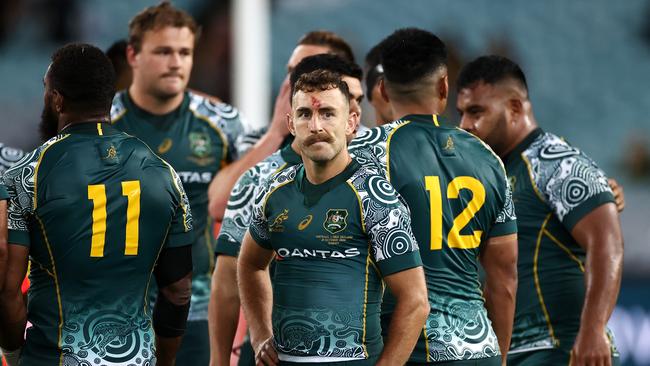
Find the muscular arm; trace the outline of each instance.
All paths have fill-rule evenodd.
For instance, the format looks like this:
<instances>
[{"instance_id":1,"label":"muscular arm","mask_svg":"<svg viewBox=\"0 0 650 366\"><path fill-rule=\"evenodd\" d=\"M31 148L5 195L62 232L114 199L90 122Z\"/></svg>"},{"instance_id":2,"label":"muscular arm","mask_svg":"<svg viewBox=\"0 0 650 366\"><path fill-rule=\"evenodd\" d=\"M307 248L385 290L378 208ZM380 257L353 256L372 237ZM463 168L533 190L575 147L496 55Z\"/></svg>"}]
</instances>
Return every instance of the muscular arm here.
<instances>
[{"instance_id":1,"label":"muscular arm","mask_svg":"<svg viewBox=\"0 0 650 366\"><path fill-rule=\"evenodd\" d=\"M481 252L480 261L486 273L486 281L483 293L485 298L487 311L498 340L503 362L505 362L511 339L513 326L517 285L517 273L518 243L516 234L511 234L489 238Z\"/></svg>"},{"instance_id":2,"label":"muscular arm","mask_svg":"<svg viewBox=\"0 0 650 366\"><path fill-rule=\"evenodd\" d=\"M610 346L605 334L606 324L614 308L619 292L622 273L623 251L623 240L616 206L611 202L598 207L582 218L571 230L571 234L578 243L586 250L585 279L586 294L581 316L580 328L572 352L573 361L575 365L609 365L611 361Z\"/></svg>"},{"instance_id":3,"label":"muscular arm","mask_svg":"<svg viewBox=\"0 0 650 366\"><path fill-rule=\"evenodd\" d=\"M12 351L19 349L24 343L24 334L27 318L26 305L21 290L21 285L26 275L28 262L29 248L22 245L8 244L8 254L7 269L4 287L0 293L0 347L5 350Z\"/></svg>"},{"instance_id":4,"label":"muscular arm","mask_svg":"<svg viewBox=\"0 0 650 366\"><path fill-rule=\"evenodd\" d=\"M272 326L272 290L268 267L273 257L273 252L258 245L248 232L244 235L237 271L241 300L251 336L251 342L256 354L256 360L260 358L260 351L265 350L267 353L263 361L268 365L275 365L278 361L277 355L272 348L272 342L268 341L273 337Z\"/></svg>"},{"instance_id":5,"label":"muscular arm","mask_svg":"<svg viewBox=\"0 0 650 366\"><path fill-rule=\"evenodd\" d=\"M192 263L191 246L183 246L183 247L163 249L160 255L154 271L159 288L159 294L153 311L153 324L156 335L156 347L157 365L164 366L171 366L175 364L176 354L180 345L185 330L190 303L191 291Z\"/></svg>"},{"instance_id":6,"label":"muscular arm","mask_svg":"<svg viewBox=\"0 0 650 366\"><path fill-rule=\"evenodd\" d=\"M232 347L238 324L240 308L240 303L239 294L237 286L237 258L225 255L219 255L216 262L216 266L212 276L212 287L208 313L211 354L211 365L229 365Z\"/></svg>"},{"instance_id":7,"label":"muscular arm","mask_svg":"<svg viewBox=\"0 0 650 366\"><path fill-rule=\"evenodd\" d=\"M7 268L8 257L7 238L8 235L7 230L7 200L0 200L0 289L1 291L4 285Z\"/></svg>"},{"instance_id":8,"label":"muscular arm","mask_svg":"<svg viewBox=\"0 0 650 366\"><path fill-rule=\"evenodd\" d=\"M430 310L427 294L427 290L422 267L416 267L407 270L395 273L385 277L384 279L396 299L396 306L391 318L388 334L388 338L385 344L384 349L376 365L386 366L393 365L404 365L409 358L414 348Z\"/></svg>"}]
</instances>

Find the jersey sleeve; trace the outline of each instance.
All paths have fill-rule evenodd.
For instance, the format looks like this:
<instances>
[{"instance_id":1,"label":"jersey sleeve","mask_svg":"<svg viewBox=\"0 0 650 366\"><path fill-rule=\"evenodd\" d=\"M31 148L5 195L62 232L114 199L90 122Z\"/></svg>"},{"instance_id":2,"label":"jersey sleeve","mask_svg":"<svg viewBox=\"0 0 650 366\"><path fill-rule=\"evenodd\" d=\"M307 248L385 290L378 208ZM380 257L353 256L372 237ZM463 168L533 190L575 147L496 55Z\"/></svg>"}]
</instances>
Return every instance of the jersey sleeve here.
<instances>
[{"instance_id":1,"label":"jersey sleeve","mask_svg":"<svg viewBox=\"0 0 650 366\"><path fill-rule=\"evenodd\" d=\"M270 239L270 233L267 216L265 210L266 203L271 193L270 186L270 181L265 181L265 183L259 188L254 200L249 230L250 234L257 244L266 249L272 250Z\"/></svg>"},{"instance_id":2,"label":"jersey sleeve","mask_svg":"<svg viewBox=\"0 0 650 366\"><path fill-rule=\"evenodd\" d=\"M191 245L194 240L192 230L193 232L193 224L192 215L187 195L184 189L180 178L173 168L169 167L171 173L173 188L175 192L175 211L170 226L165 246L167 248Z\"/></svg>"},{"instance_id":3,"label":"jersey sleeve","mask_svg":"<svg viewBox=\"0 0 650 366\"><path fill-rule=\"evenodd\" d=\"M582 151L576 154L551 163L552 169L550 174L543 175L542 188L547 198L550 207L569 232L579 220L599 206L603 204L615 201L612 191L608 183L605 173L588 157Z\"/></svg>"},{"instance_id":4,"label":"jersey sleeve","mask_svg":"<svg viewBox=\"0 0 650 366\"><path fill-rule=\"evenodd\" d=\"M215 249L215 255L225 255L237 257L239 253L244 235L250 224L253 210L257 187L259 186L259 169L253 167L243 174L238 180L231 192L218 237Z\"/></svg>"},{"instance_id":5,"label":"jersey sleeve","mask_svg":"<svg viewBox=\"0 0 650 366\"><path fill-rule=\"evenodd\" d=\"M9 196L5 186L2 184L0 184L0 200L5 200L9 198Z\"/></svg>"},{"instance_id":6,"label":"jersey sleeve","mask_svg":"<svg viewBox=\"0 0 650 366\"><path fill-rule=\"evenodd\" d=\"M0 181L0 185L5 186L8 196L7 217L8 239L9 243L30 247L29 223L33 215L34 209L35 186L34 181L34 173L40 151L40 148L27 155L6 172Z\"/></svg>"},{"instance_id":7,"label":"jersey sleeve","mask_svg":"<svg viewBox=\"0 0 650 366\"><path fill-rule=\"evenodd\" d=\"M504 192L503 196L504 198L502 207L500 208L496 219L488 234L488 238L513 234L517 233L517 222L512 194L512 189L508 180L506 179L504 173Z\"/></svg>"},{"instance_id":8,"label":"jersey sleeve","mask_svg":"<svg viewBox=\"0 0 650 366\"><path fill-rule=\"evenodd\" d=\"M363 220L365 229L371 244L373 259L383 276L387 276L391 274L422 265L417 242L411 228L411 219L409 210L393 187L382 175L371 175L366 180L364 186L358 192L361 197L363 212Z\"/></svg>"}]
</instances>

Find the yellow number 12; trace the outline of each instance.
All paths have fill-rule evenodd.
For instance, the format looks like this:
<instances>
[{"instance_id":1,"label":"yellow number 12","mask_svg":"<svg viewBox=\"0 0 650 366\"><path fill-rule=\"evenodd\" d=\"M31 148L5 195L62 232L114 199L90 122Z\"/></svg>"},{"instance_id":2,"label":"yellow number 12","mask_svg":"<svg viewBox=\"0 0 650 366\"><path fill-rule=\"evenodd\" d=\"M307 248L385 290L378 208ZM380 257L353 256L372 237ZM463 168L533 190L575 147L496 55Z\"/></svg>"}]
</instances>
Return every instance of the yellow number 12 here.
<instances>
[{"instance_id":1,"label":"yellow number 12","mask_svg":"<svg viewBox=\"0 0 650 366\"><path fill-rule=\"evenodd\" d=\"M106 209L107 202L105 185L88 185L88 199L93 201L93 206L92 219L93 217L91 248L90 257L103 257L105 243L107 214ZM127 197L127 215L126 232L125 249L124 254L132 256L138 254L139 227L140 205L140 181L126 181L122 183L122 195Z\"/></svg>"},{"instance_id":2,"label":"yellow number 12","mask_svg":"<svg viewBox=\"0 0 650 366\"><path fill-rule=\"evenodd\" d=\"M450 248L467 249L479 247L482 231L476 229L471 235L461 235L460 232L470 221L483 205L485 201L485 189L482 183L473 177L465 176L454 178L447 187L447 199L458 199L461 189L469 189L473 195L471 200L465 208L458 216L454 218L453 225L448 234L447 241ZM425 189L430 192L430 225L431 229L430 236L430 250L442 250L442 244L443 234L442 225L443 221L442 192L440 184L440 180L438 176L425 176Z\"/></svg>"}]
</instances>

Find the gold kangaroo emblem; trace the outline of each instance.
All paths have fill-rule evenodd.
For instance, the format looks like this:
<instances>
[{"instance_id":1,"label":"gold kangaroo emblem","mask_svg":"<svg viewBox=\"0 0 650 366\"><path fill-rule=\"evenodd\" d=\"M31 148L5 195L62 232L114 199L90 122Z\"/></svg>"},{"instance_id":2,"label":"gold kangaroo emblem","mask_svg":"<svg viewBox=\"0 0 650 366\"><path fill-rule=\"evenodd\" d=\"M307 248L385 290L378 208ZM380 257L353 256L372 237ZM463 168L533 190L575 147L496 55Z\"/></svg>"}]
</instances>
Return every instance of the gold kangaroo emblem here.
<instances>
[{"instance_id":1,"label":"gold kangaroo emblem","mask_svg":"<svg viewBox=\"0 0 650 366\"><path fill-rule=\"evenodd\" d=\"M446 142L446 145L444 146L444 150L450 150L454 149L454 143L451 137L452 136L448 136L448 138Z\"/></svg>"},{"instance_id":2,"label":"gold kangaroo emblem","mask_svg":"<svg viewBox=\"0 0 650 366\"><path fill-rule=\"evenodd\" d=\"M113 159L117 157L117 151L115 147L114 146L110 146L107 150L107 155L103 158L106 159Z\"/></svg>"}]
</instances>

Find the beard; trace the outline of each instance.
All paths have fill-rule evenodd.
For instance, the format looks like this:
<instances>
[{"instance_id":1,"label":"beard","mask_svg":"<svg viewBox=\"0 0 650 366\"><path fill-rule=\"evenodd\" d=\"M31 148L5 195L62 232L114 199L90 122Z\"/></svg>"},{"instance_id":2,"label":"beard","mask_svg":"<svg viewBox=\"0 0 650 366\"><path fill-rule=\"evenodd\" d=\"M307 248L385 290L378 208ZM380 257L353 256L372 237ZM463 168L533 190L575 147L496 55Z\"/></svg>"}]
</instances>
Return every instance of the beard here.
<instances>
[{"instance_id":1,"label":"beard","mask_svg":"<svg viewBox=\"0 0 650 366\"><path fill-rule=\"evenodd\" d=\"M42 141L44 142L50 139L58 134L58 116L53 110L49 102L46 102L43 108L41 115L41 120L39 124L39 130Z\"/></svg>"}]
</instances>

